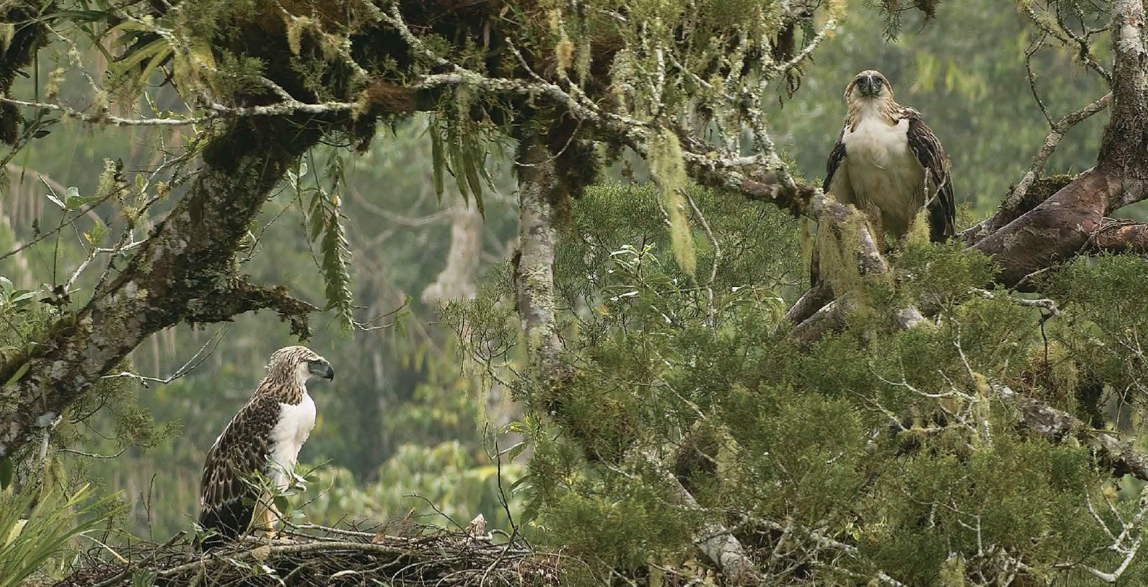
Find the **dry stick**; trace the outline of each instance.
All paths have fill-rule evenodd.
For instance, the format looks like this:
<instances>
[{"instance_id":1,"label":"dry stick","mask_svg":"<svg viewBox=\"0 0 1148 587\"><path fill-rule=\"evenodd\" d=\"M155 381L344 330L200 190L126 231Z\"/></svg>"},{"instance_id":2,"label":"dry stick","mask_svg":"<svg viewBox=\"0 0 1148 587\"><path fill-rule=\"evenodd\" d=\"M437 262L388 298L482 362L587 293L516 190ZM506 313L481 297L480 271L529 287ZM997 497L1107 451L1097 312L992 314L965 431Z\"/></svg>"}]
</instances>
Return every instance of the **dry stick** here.
<instances>
[{"instance_id":1,"label":"dry stick","mask_svg":"<svg viewBox=\"0 0 1148 587\"><path fill-rule=\"evenodd\" d=\"M712 326L716 317L717 310L714 306L714 299L713 286L722 256L722 251L719 242L712 231L704 215L691 196L684 194L687 200L697 217L707 236L714 248L714 256L709 277L705 285L706 289L710 324Z\"/></svg>"}]
</instances>

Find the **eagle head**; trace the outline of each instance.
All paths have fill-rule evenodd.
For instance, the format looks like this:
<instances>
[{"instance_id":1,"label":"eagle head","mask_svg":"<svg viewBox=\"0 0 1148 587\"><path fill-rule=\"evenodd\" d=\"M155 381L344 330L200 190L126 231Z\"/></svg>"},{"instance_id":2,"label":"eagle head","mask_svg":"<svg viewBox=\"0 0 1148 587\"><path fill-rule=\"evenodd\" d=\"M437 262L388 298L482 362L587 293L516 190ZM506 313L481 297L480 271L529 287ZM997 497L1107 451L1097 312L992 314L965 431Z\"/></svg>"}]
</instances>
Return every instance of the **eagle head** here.
<instances>
[{"instance_id":1,"label":"eagle head","mask_svg":"<svg viewBox=\"0 0 1148 587\"><path fill-rule=\"evenodd\" d=\"M282 348L274 352L267 367L270 373L285 375L284 379L294 380L300 387L315 376L330 380L334 379L334 370L328 361L305 346L291 346Z\"/></svg>"},{"instance_id":2,"label":"eagle head","mask_svg":"<svg viewBox=\"0 0 1148 587\"><path fill-rule=\"evenodd\" d=\"M892 100L893 92L887 78L877 70L866 70L857 74L848 85L845 92L845 99L850 102L861 100Z\"/></svg>"}]
</instances>

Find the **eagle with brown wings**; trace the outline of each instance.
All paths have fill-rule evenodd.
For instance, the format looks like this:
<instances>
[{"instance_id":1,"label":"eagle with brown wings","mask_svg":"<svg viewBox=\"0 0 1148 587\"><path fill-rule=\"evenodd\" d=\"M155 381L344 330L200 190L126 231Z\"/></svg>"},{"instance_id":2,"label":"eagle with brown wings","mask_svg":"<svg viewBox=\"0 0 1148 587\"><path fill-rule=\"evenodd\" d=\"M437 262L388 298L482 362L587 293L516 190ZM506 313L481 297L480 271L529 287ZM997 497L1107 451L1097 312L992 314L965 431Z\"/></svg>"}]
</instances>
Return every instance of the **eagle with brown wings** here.
<instances>
[{"instance_id":1,"label":"eagle with brown wings","mask_svg":"<svg viewBox=\"0 0 1148 587\"><path fill-rule=\"evenodd\" d=\"M335 372L327 360L302 345L281 348L272 354L266 375L250 399L229 423L208 452L201 482L201 499L200 526L209 532L200 545L205 551L218 547L252 530L270 532L277 517L272 492L284 490L290 486L299 452L315 424L316 408L305 384L315 377L332 380Z\"/></svg>"},{"instance_id":2,"label":"eagle with brown wings","mask_svg":"<svg viewBox=\"0 0 1148 587\"><path fill-rule=\"evenodd\" d=\"M852 205L866 215L879 243L895 242L906 235L921 209L926 209L930 240L941 243L955 234L955 207L950 162L941 143L918 111L895 102L892 88L887 78L877 70L866 70L857 74L847 85L844 96L848 109L844 125L828 159L823 191L842 203ZM815 251L812 280L817 283L818 263Z\"/></svg>"}]
</instances>

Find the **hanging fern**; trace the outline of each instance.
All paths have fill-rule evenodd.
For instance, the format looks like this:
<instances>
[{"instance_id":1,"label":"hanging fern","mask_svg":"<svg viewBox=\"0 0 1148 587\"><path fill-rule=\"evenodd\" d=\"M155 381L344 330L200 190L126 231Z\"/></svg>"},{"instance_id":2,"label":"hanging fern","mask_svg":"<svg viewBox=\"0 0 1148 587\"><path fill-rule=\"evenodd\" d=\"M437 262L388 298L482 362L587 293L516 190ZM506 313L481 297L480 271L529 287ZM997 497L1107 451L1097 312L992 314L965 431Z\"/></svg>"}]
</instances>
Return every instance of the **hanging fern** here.
<instances>
[{"instance_id":1,"label":"hanging fern","mask_svg":"<svg viewBox=\"0 0 1148 587\"><path fill-rule=\"evenodd\" d=\"M350 286L351 280L349 269L351 254L341 211L340 187L345 183L344 162L341 156L335 151L327 161L326 177L330 178L330 186L326 189L316 180L313 188L303 191L300 180L295 181L300 196L309 192L310 198L307 208L309 241L319 241L320 245L318 262L324 278L327 303L323 310L335 310L342 328L346 331L353 329L353 296ZM305 173L305 166L299 174L292 176L297 178Z\"/></svg>"}]
</instances>

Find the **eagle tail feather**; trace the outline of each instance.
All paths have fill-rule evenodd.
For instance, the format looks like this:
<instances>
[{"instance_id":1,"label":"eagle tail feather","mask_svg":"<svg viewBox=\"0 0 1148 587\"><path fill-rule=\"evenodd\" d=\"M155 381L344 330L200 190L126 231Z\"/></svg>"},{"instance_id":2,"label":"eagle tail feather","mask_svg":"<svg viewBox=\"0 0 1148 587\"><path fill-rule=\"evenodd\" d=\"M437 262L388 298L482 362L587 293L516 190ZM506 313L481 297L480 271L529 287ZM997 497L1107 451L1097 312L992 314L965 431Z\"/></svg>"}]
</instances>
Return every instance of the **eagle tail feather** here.
<instances>
[{"instance_id":1,"label":"eagle tail feather","mask_svg":"<svg viewBox=\"0 0 1148 587\"><path fill-rule=\"evenodd\" d=\"M205 552L222 546L238 538L248 527L252 519L254 508L249 505L245 505L241 500L232 500L212 508L204 508L199 517L199 525L207 530L214 530L215 532L203 539L198 546Z\"/></svg>"}]
</instances>

